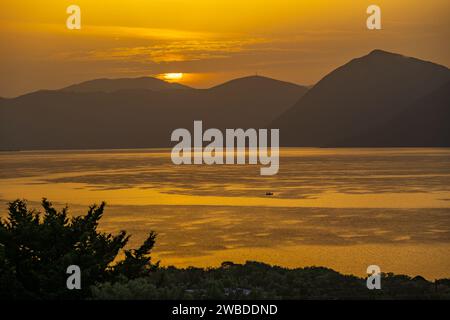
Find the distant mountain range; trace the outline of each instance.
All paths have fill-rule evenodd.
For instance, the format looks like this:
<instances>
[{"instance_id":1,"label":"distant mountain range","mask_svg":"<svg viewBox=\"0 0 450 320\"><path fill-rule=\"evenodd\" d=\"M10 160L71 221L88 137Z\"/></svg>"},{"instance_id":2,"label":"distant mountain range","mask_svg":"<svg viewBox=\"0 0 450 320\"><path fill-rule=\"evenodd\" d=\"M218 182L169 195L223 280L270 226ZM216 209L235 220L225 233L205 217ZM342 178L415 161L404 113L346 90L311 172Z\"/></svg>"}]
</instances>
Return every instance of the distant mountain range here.
<instances>
[{"instance_id":1,"label":"distant mountain range","mask_svg":"<svg viewBox=\"0 0 450 320\"><path fill-rule=\"evenodd\" d=\"M69 86L65 88L61 89L61 91L72 92L112 92L120 90L151 90L155 91L181 89L190 89L189 87L176 83L171 83L150 77L141 77L137 78L130 78L108 79L98 79L87 81Z\"/></svg>"},{"instance_id":2,"label":"distant mountain range","mask_svg":"<svg viewBox=\"0 0 450 320\"><path fill-rule=\"evenodd\" d=\"M170 135L173 130L180 127L191 128L194 120L203 120L204 127L229 128L279 128L282 146L350 147L417 146L450 146L450 70L443 66L421 60L379 50L375 50L368 55L355 59L333 71L311 88L258 76L236 79L209 89L197 89L148 77L129 79L100 79L85 82L54 91L40 91L9 99L0 99L0 149L50 149L166 147L171 146Z\"/></svg>"}]
</instances>

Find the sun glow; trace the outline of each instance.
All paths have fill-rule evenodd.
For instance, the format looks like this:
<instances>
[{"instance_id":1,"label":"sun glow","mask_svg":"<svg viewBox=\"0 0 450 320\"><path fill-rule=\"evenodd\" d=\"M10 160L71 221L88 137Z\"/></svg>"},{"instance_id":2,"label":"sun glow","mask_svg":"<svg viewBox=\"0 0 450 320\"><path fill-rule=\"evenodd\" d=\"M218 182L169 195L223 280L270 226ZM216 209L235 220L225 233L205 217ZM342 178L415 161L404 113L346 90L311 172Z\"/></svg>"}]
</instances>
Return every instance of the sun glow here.
<instances>
[{"instance_id":1,"label":"sun glow","mask_svg":"<svg viewBox=\"0 0 450 320\"><path fill-rule=\"evenodd\" d=\"M181 80L183 77L183 73L164 73L162 76L164 80L173 81L177 80Z\"/></svg>"}]
</instances>

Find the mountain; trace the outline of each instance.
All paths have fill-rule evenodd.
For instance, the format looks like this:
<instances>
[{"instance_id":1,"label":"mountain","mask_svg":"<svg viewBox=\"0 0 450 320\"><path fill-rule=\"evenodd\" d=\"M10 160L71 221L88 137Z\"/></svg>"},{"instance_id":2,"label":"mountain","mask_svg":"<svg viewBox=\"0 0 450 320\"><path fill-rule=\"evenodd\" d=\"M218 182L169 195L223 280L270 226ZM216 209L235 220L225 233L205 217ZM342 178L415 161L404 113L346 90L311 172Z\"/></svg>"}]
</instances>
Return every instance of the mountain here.
<instances>
[{"instance_id":1,"label":"mountain","mask_svg":"<svg viewBox=\"0 0 450 320\"><path fill-rule=\"evenodd\" d=\"M187 128L192 131L193 120L203 120L204 128L259 128L275 119L295 103L307 91L304 87L263 77L247 77L234 80L210 89L160 90L125 89L103 92L77 92L72 90L40 91L14 98L0 101L0 149L44 149L107 148L167 147L175 144L170 141L172 130L179 128Z\"/></svg>"},{"instance_id":2,"label":"mountain","mask_svg":"<svg viewBox=\"0 0 450 320\"><path fill-rule=\"evenodd\" d=\"M371 146L374 142L369 143L360 138L369 131L383 126L412 106L416 102L437 90L450 80L450 72L448 68L433 63L380 50L374 50L370 54L353 60L335 70L326 76L311 89L292 107L272 123L269 127L280 128L280 134L281 144L285 146L335 146L344 145ZM407 145L415 145L414 141L409 141Z\"/></svg>"},{"instance_id":3,"label":"mountain","mask_svg":"<svg viewBox=\"0 0 450 320\"><path fill-rule=\"evenodd\" d=\"M192 130L193 120L203 120L204 128L280 128L281 146L353 146L364 147L379 146L450 146L449 131L449 96L450 70L444 66L380 50L375 50L367 55L353 60L333 71L311 88L259 76L252 76L233 80L208 89L195 89L151 78L94 80L54 91L40 91L9 99L0 99L0 149L48 149L166 147L173 145L169 138L175 128L187 128Z\"/></svg>"},{"instance_id":4,"label":"mountain","mask_svg":"<svg viewBox=\"0 0 450 320\"><path fill-rule=\"evenodd\" d=\"M199 102L204 108L200 119L204 119L214 127L221 128L265 128L268 123L274 120L289 108L301 97L307 92L307 88L302 86L261 76L251 76L232 80L218 86L205 90Z\"/></svg>"},{"instance_id":5,"label":"mountain","mask_svg":"<svg viewBox=\"0 0 450 320\"><path fill-rule=\"evenodd\" d=\"M431 93L419 99L410 105L403 111L385 124L368 131L360 136L350 138L343 141L337 141L334 145L343 146L348 146L395 147L399 146L404 147L424 147L422 146L446 147L450 146L450 82L448 82Z\"/></svg>"},{"instance_id":6,"label":"mountain","mask_svg":"<svg viewBox=\"0 0 450 320\"><path fill-rule=\"evenodd\" d=\"M139 90L137 89L159 91L163 90L186 89L190 87L176 83L170 83L156 78L148 77L140 77L138 78L100 79L91 80L69 86L60 90L62 91L73 92L112 92L120 90Z\"/></svg>"}]
</instances>

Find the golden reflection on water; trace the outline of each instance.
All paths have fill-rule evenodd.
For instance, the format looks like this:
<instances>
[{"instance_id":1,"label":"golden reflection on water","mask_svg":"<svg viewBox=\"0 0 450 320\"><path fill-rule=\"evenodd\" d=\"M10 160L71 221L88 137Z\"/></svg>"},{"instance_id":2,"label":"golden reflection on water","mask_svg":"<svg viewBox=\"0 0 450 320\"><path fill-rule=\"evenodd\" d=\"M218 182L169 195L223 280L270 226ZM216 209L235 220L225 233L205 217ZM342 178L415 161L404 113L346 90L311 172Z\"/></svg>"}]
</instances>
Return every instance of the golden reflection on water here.
<instances>
[{"instance_id":1,"label":"golden reflection on water","mask_svg":"<svg viewBox=\"0 0 450 320\"><path fill-rule=\"evenodd\" d=\"M162 187L158 189L149 189L137 187L132 187L125 189L96 189L85 183L64 183L44 185L40 184L34 177L30 179L5 179L0 181L0 190L5 190L1 196L6 199L23 198L37 201L44 196L56 202L82 204L89 205L96 201L106 200L110 205L180 205L193 206L197 205L216 206L233 206L240 207L244 206L259 207L309 207L352 208L449 208L450 204L448 199L450 196L449 192L427 192L368 194L344 194L332 191L325 191L317 197L297 199L287 199L272 197L219 196L174 194L177 190L173 188ZM261 193L266 192L262 189Z\"/></svg>"},{"instance_id":2,"label":"golden reflection on water","mask_svg":"<svg viewBox=\"0 0 450 320\"><path fill-rule=\"evenodd\" d=\"M192 265L205 267L212 266L219 266L224 261L233 261L237 263L243 263L257 259L268 263L293 268L308 266L326 266L345 274L351 274L363 277L368 266L375 264L380 266L383 272L392 272L398 274L421 275L431 280L449 277L450 263L448 257L450 250L450 245L434 244L436 245L363 245L341 246L308 245L261 248L257 247L249 249L233 248L218 251L211 255L186 257L171 257L169 265L176 265L182 267L187 267ZM154 257L165 262L166 256L158 252Z\"/></svg>"},{"instance_id":3,"label":"golden reflection on water","mask_svg":"<svg viewBox=\"0 0 450 320\"><path fill-rule=\"evenodd\" d=\"M196 265L201 266L217 265L224 260L255 260L292 267L311 265L323 265L344 272L362 275L369 264L379 264L383 271L423 275L430 278L449 276L450 260L448 253L450 242L450 149L281 149L280 173L272 178L259 176L259 166L174 166L170 160L170 150L135 150L12 152L0 153L0 198L5 201L20 198L28 199L34 205L44 196L56 203L69 203L74 214L85 213L87 205L104 200L109 204L101 225L103 231L114 232L125 229L133 235L131 244L137 245L149 230L156 230L159 234L155 255L165 265L174 264L180 266ZM274 196L266 196L266 192L273 192Z\"/></svg>"}]
</instances>

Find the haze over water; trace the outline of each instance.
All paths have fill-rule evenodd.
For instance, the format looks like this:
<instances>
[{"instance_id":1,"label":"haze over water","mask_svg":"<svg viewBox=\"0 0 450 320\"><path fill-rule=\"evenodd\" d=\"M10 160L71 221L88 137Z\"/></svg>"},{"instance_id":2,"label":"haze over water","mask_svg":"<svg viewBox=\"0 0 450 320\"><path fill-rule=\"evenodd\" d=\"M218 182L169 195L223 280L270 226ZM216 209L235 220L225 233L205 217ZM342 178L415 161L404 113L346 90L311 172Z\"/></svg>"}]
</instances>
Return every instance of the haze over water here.
<instances>
[{"instance_id":1,"label":"haze over water","mask_svg":"<svg viewBox=\"0 0 450 320\"><path fill-rule=\"evenodd\" d=\"M43 196L58 205L69 204L71 213L75 215L86 213L88 204L104 201L108 203L101 225L102 230L115 233L123 229L132 234L130 245L138 245L150 229L159 232L154 255L163 265L190 266L216 266L227 260L238 262L253 260L290 267L317 265L329 267L341 272L364 275L368 264L378 264L382 271L424 276L429 279L450 277L450 149L330 149L291 148L281 149L280 170L277 176L263 176L259 175L260 165L202 165L176 166L171 163L169 149L78 151L0 152L0 199L4 205L0 215L6 215L6 202L18 198L26 198L34 208Z\"/></svg>"}]
</instances>

